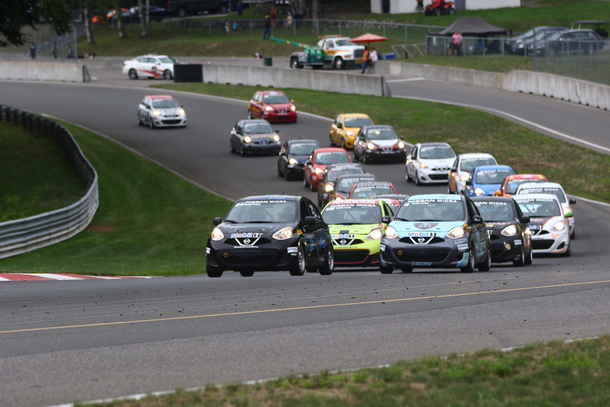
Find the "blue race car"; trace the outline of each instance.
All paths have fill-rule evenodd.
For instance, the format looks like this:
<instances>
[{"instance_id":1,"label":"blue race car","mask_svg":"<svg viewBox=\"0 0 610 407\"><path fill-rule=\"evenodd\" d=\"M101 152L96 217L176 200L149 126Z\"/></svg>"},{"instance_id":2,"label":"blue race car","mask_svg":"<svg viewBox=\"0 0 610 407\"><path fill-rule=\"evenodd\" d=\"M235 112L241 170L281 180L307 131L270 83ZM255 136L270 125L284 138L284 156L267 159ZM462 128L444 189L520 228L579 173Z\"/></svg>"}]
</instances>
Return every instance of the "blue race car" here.
<instances>
[{"instance_id":1,"label":"blue race car","mask_svg":"<svg viewBox=\"0 0 610 407\"><path fill-rule=\"evenodd\" d=\"M394 268L399 268L404 272L412 272L415 267L436 268L460 268L462 272L473 272L475 267L482 271L488 271L491 266L491 244L486 225L477 208L470 198L464 195L440 194L412 195L400 206L392 222L388 225L380 245L380 273L385 274L393 273Z\"/></svg>"},{"instance_id":2,"label":"blue race car","mask_svg":"<svg viewBox=\"0 0 610 407\"><path fill-rule=\"evenodd\" d=\"M510 166L504 165L485 165L474 168L469 178L466 182L468 196L493 196L496 192L500 190L502 183L507 176L516 174L515 172Z\"/></svg>"}]
</instances>

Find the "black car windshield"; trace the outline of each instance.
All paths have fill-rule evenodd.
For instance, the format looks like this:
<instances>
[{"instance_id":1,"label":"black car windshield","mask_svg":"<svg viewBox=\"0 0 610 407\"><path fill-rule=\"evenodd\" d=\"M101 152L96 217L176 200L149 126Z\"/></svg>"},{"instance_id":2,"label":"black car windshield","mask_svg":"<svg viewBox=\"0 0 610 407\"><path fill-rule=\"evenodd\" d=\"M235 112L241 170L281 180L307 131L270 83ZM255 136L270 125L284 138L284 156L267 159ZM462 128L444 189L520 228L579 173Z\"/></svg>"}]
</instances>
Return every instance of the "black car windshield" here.
<instances>
[{"instance_id":1,"label":"black car windshield","mask_svg":"<svg viewBox=\"0 0 610 407\"><path fill-rule=\"evenodd\" d=\"M319 148L319 145L314 143L298 143L290 145L288 153L292 155L309 155L314 149Z\"/></svg>"},{"instance_id":2,"label":"black car windshield","mask_svg":"<svg viewBox=\"0 0 610 407\"><path fill-rule=\"evenodd\" d=\"M561 215L561 209L556 201L552 199L545 200L541 199L535 199L529 200L525 199L523 200L519 200L518 203L522 211L525 216L534 217L552 217Z\"/></svg>"},{"instance_id":3,"label":"black car windshield","mask_svg":"<svg viewBox=\"0 0 610 407\"><path fill-rule=\"evenodd\" d=\"M350 156L342 152L322 152L316 155L316 162L319 164L329 164L346 163L350 163Z\"/></svg>"},{"instance_id":4,"label":"black car windshield","mask_svg":"<svg viewBox=\"0 0 610 407\"><path fill-rule=\"evenodd\" d=\"M353 128L367 126L373 124L369 118L367 117L352 117L344 119L345 127Z\"/></svg>"},{"instance_id":5,"label":"black car windshield","mask_svg":"<svg viewBox=\"0 0 610 407\"><path fill-rule=\"evenodd\" d=\"M461 200L437 199L417 199L415 200L409 200L404 202L396 215L396 219L400 220L413 222L418 221L459 221L465 219L464 207Z\"/></svg>"},{"instance_id":6,"label":"black car windshield","mask_svg":"<svg viewBox=\"0 0 610 407\"><path fill-rule=\"evenodd\" d=\"M245 124L244 127L244 134L270 134L274 132L271 126L267 123L254 123L250 124Z\"/></svg>"},{"instance_id":7,"label":"black car windshield","mask_svg":"<svg viewBox=\"0 0 610 407\"><path fill-rule=\"evenodd\" d=\"M286 96L287 95L281 94L267 94L263 96L264 103L269 104L279 104L290 103L290 102Z\"/></svg>"},{"instance_id":8,"label":"black car windshield","mask_svg":"<svg viewBox=\"0 0 610 407\"><path fill-rule=\"evenodd\" d=\"M339 192L348 193L351 189L354 184L360 182L367 181L371 181L375 179L372 177L367 180L368 179L358 178L346 178L339 180L338 184L336 186L336 191Z\"/></svg>"},{"instance_id":9,"label":"black car windshield","mask_svg":"<svg viewBox=\"0 0 610 407\"><path fill-rule=\"evenodd\" d=\"M476 184L501 184L506 177L514 173L509 170L495 169L491 170L481 170L476 172L475 179Z\"/></svg>"},{"instance_id":10,"label":"black car windshield","mask_svg":"<svg viewBox=\"0 0 610 407\"><path fill-rule=\"evenodd\" d=\"M485 221L502 222L514 220L516 216L514 205L508 202L504 201L475 201L475 205L476 205L481 215Z\"/></svg>"},{"instance_id":11,"label":"black car windshield","mask_svg":"<svg viewBox=\"0 0 610 407\"><path fill-rule=\"evenodd\" d=\"M297 220L297 203L293 201L288 201L280 199L274 200L246 200L237 202L230 210L226 217L225 222L232 223L291 223Z\"/></svg>"},{"instance_id":12,"label":"black car windshield","mask_svg":"<svg viewBox=\"0 0 610 407\"><path fill-rule=\"evenodd\" d=\"M361 199L366 198L377 195L393 194L397 192L389 185L385 186L379 185L381 186L374 186L356 187L352 193L351 198L354 199Z\"/></svg>"},{"instance_id":13,"label":"black car windshield","mask_svg":"<svg viewBox=\"0 0 610 407\"><path fill-rule=\"evenodd\" d=\"M170 108L176 108L180 107L180 106L177 100L172 98L171 99L167 98L169 99L152 99L152 104L153 108L165 109Z\"/></svg>"},{"instance_id":14,"label":"black car windshield","mask_svg":"<svg viewBox=\"0 0 610 407\"><path fill-rule=\"evenodd\" d=\"M470 172L478 166L489 165L497 165L495 159L491 158L466 158L461 161L460 170Z\"/></svg>"},{"instance_id":15,"label":"black car windshield","mask_svg":"<svg viewBox=\"0 0 610 407\"><path fill-rule=\"evenodd\" d=\"M426 147L421 147L420 152L420 158L425 159L438 159L451 158L456 157L452 149L446 146L424 146Z\"/></svg>"},{"instance_id":16,"label":"black car windshield","mask_svg":"<svg viewBox=\"0 0 610 407\"><path fill-rule=\"evenodd\" d=\"M322 214L324 220L327 224L331 225L344 224L342 225L359 224L377 224L381 222L382 216L380 205L370 202L372 203L343 203L328 205Z\"/></svg>"},{"instance_id":17,"label":"black car windshield","mask_svg":"<svg viewBox=\"0 0 610 407\"><path fill-rule=\"evenodd\" d=\"M351 174L360 174L364 173L363 169L360 167L340 167L340 168L329 170L327 176L327 180L330 181L335 181L340 175Z\"/></svg>"},{"instance_id":18,"label":"black car windshield","mask_svg":"<svg viewBox=\"0 0 610 407\"><path fill-rule=\"evenodd\" d=\"M367 139L380 140L388 140L397 139L398 137L394 129L390 128L376 128L370 129L366 132Z\"/></svg>"}]
</instances>

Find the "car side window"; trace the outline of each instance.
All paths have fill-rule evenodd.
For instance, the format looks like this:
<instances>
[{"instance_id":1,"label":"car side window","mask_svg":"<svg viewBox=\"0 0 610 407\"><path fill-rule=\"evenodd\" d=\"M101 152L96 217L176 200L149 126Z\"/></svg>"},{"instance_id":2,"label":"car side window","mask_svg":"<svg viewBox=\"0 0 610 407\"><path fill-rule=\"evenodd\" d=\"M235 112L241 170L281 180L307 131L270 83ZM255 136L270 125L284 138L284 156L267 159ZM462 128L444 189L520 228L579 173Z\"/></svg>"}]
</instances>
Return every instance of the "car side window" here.
<instances>
[{"instance_id":1,"label":"car side window","mask_svg":"<svg viewBox=\"0 0 610 407\"><path fill-rule=\"evenodd\" d=\"M459 158L456 158L456 159L453 164L451 170L452 171L457 171L458 166Z\"/></svg>"},{"instance_id":2,"label":"car side window","mask_svg":"<svg viewBox=\"0 0 610 407\"><path fill-rule=\"evenodd\" d=\"M308 205L311 215L315 217L317 221L321 221L321 215L316 206L310 201L308 204Z\"/></svg>"}]
</instances>

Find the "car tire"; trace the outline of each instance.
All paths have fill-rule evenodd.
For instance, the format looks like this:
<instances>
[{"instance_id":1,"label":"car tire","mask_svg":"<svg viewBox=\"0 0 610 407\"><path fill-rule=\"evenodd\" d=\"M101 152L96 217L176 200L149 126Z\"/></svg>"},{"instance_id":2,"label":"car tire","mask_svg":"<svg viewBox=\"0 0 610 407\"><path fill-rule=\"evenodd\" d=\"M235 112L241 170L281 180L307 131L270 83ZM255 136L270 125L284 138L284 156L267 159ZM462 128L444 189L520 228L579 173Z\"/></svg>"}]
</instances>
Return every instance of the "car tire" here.
<instances>
[{"instance_id":1,"label":"car tire","mask_svg":"<svg viewBox=\"0 0 610 407\"><path fill-rule=\"evenodd\" d=\"M414 178L414 183L416 186L420 186L421 184L421 182L419 180L418 174L416 170Z\"/></svg>"},{"instance_id":2,"label":"car tire","mask_svg":"<svg viewBox=\"0 0 610 407\"><path fill-rule=\"evenodd\" d=\"M526 256L524 248L522 243L521 247L519 259L513 260L513 266L517 267L521 267L525 266L525 256Z\"/></svg>"},{"instance_id":3,"label":"car tire","mask_svg":"<svg viewBox=\"0 0 610 407\"><path fill-rule=\"evenodd\" d=\"M334 269L334 251L331 244L331 246L327 248L327 250L326 261L324 265L318 267L318 271L320 275L331 275Z\"/></svg>"},{"instance_id":4,"label":"car tire","mask_svg":"<svg viewBox=\"0 0 610 407\"><path fill-rule=\"evenodd\" d=\"M236 152L236 151L234 147L232 142L230 142L230 152L231 154L235 154Z\"/></svg>"},{"instance_id":5,"label":"car tire","mask_svg":"<svg viewBox=\"0 0 610 407\"><path fill-rule=\"evenodd\" d=\"M130 69L128 73L130 79L135 80L139 79L138 78L138 75L136 70L134 69Z\"/></svg>"},{"instance_id":6,"label":"car tire","mask_svg":"<svg viewBox=\"0 0 610 407\"><path fill-rule=\"evenodd\" d=\"M392 274L394 269L394 267L390 266L383 266L380 262L379 269L381 274Z\"/></svg>"},{"instance_id":7,"label":"car tire","mask_svg":"<svg viewBox=\"0 0 610 407\"><path fill-rule=\"evenodd\" d=\"M248 109L247 118L249 119L253 119L252 113L250 109Z\"/></svg>"},{"instance_id":8,"label":"car tire","mask_svg":"<svg viewBox=\"0 0 610 407\"><path fill-rule=\"evenodd\" d=\"M182 7L178 9L177 12L178 17L183 18L187 16L188 14L185 8Z\"/></svg>"},{"instance_id":9,"label":"car tire","mask_svg":"<svg viewBox=\"0 0 610 407\"><path fill-rule=\"evenodd\" d=\"M571 243L568 243L568 246L566 252L562 253L561 256L564 257L570 257L571 255Z\"/></svg>"},{"instance_id":10,"label":"car tire","mask_svg":"<svg viewBox=\"0 0 610 407\"><path fill-rule=\"evenodd\" d=\"M333 141L332 135L330 133L329 135L329 141L330 147L335 147L335 145Z\"/></svg>"},{"instance_id":11,"label":"car tire","mask_svg":"<svg viewBox=\"0 0 610 407\"><path fill-rule=\"evenodd\" d=\"M246 157L248 155L243 146L244 145L241 145L240 150L240 154L242 157Z\"/></svg>"},{"instance_id":12,"label":"car tire","mask_svg":"<svg viewBox=\"0 0 610 407\"><path fill-rule=\"evenodd\" d=\"M480 263L477 266L478 270L482 272L486 272L490 270L491 268L491 252L489 248L486 251L485 259Z\"/></svg>"},{"instance_id":13,"label":"car tire","mask_svg":"<svg viewBox=\"0 0 610 407\"><path fill-rule=\"evenodd\" d=\"M346 143L345 145L345 140L343 137L341 143L341 148L344 148L342 149L347 150Z\"/></svg>"},{"instance_id":14,"label":"car tire","mask_svg":"<svg viewBox=\"0 0 610 407\"><path fill-rule=\"evenodd\" d=\"M169 69L165 69L163 73L163 79L169 80L173 79L173 76L170 70Z\"/></svg>"},{"instance_id":15,"label":"car tire","mask_svg":"<svg viewBox=\"0 0 610 407\"><path fill-rule=\"evenodd\" d=\"M338 57L333 60L333 69L339 70L343 70L345 67L345 61L340 57Z\"/></svg>"},{"instance_id":16,"label":"car tire","mask_svg":"<svg viewBox=\"0 0 610 407\"><path fill-rule=\"evenodd\" d=\"M298 58L294 57L290 59L290 67L293 69L302 69L303 67L303 65L298 62Z\"/></svg>"},{"instance_id":17,"label":"car tire","mask_svg":"<svg viewBox=\"0 0 610 407\"><path fill-rule=\"evenodd\" d=\"M314 184L313 179L309 185L310 191L314 192L317 191L318 188L314 186Z\"/></svg>"},{"instance_id":18,"label":"car tire","mask_svg":"<svg viewBox=\"0 0 610 407\"><path fill-rule=\"evenodd\" d=\"M436 8L433 12L434 15L436 16L440 16L441 14L441 10L438 8Z\"/></svg>"},{"instance_id":19,"label":"car tire","mask_svg":"<svg viewBox=\"0 0 610 407\"><path fill-rule=\"evenodd\" d=\"M304 173L303 180L303 186L306 188L310 187L309 186L309 182L308 184L307 179Z\"/></svg>"},{"instance_id":20,"label":"car tire","mask_svg":"<svg viewBox=\"0 0 610 407\"><path fill-rule=\"evenodd\" d=\"M286 181L290 181L292 178L287 168L284 168L283 174Z\"/></svg>"},{"instance_id":21,"label":"car tire","mask_svg":"<svg viewBox=\"0 0 610 407\"><path fill-rule=\"evenodd\" d=\"M446 12L446 14L451 15L455 14L455 9L453 7L449 7Z\"/></svg>"},{"instance_id":22,"label":"car tire","mask_svg":"<svg viewBox=\"0 0 610 407\"><path fill-rule=\"evenodd\" d=\"M469 256L468 264L466 266L462 267L461 268L461 272L467 273L471 273L474 271L475 265L473 253L475 251L471 248Z\"/></svg>"},{"instance_id":23,"label":"car tire","mask_svg":"<svg viewBox=\"0 0 610 407\"><path fill-rule=\"evenodd\" d=\"M405 266L401 267L402 274L403 273L412 273L414 268L411 266Z\"/></svg>"},{"instance_id":24,"label":"car tire","mask_svg":"<svg viewBox=\"0 0 610 407\"><path fill-rule=\"evenodd\" d=\"M297 260L295 265L290 268L289 272L291 276L301 276L305 274L306 270L306 261L305 252L302 246L299 245L297 252Z\"/></svg>"},{"instance_id":25,"label":"car tire","mask_svg":"<svg viewBox=\"0 0 610 407\"><path fill-rule=\"evenodd\" d=\"M153 131L156 127L154 123L154 120L149 117L149 125L150 129L153 129Z\"/></svg>"},{"instance_id":26,"label":"car tire","mask_svg":"<svg viewBox=\"0 0 610 407\"><path fill-rule=\"evenodd\" d=\"M533 262L533 254L532 249L530 244L530 249L529 249L524 261L526 265L531 265Z\"/></svg>"},{"instance_id":27,"label":"car tire","mask_svg":"<svg viewBox=\"0 0 610 407\"><path fill-rule=\"evenodd\" d=\"M143 126L145 124L142 121L140 113L138 111L137 118L137 122L139 126Z\"/></svg>"},{"instance_id":28,"label":"car tire","mask_svg":"<svg viewBox=\"0 0 610 407\"><path fill-rule=\"evenodd\" d=\"M367 157L366 153L363 153L361 157L361 162L364 164L368 163L367 162Z\"/></svg>"},{"instance_id":29,"label":"car tire","mask_svg":"<svg viewBox=\"0 0 610 407\"><path fill-rule=\"evenodd\" d=\"M223 272L223 270L216 266L211 266L209 263L208 259L206 259L206 272L209 278L218 278L222 276Z\"/></svg>"},{"instance_id":30,"label":"car tire","mask_svg":"<svg viewBox=\"0 0 610 407\"><path fill-rule=\"evenodd\" d=\"M254 272L253 270L240 270L239 272L242 277L249 277L253 276Z\"/></svg>"}]
</instances>

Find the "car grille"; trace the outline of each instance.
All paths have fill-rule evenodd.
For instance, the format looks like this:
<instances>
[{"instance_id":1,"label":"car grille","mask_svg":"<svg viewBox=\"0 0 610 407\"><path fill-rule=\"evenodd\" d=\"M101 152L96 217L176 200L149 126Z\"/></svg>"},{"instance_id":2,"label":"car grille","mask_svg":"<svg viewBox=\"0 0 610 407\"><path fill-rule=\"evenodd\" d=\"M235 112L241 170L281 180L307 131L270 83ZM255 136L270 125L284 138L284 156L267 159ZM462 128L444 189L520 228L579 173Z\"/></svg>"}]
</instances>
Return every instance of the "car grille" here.
<instances>
[{"instance_id":1,"label":"car grille","mask_svg":"<svg viewBox=\"0 0 610 407\"><path fill-rule=\"evenodd\" d=\"M429 238L431 237L405 237L399 240L401 243L418 245L431 244L441 243L444 242L444 239L439 237L432 237L432 239ZM420 239L425 239L423 240L418 240Z\"/></svg>"},{"instance_id":2,"label":"car grille","mask_svg":"<svg viewBox=\"0 0 610 407\"><path fill-rule=\"evenodd\" d=\"M546 230L531 230L531 235L534 236L539 236L548 235L550 232Z\"/></svg>"},{"instance_id":3,"label":"car grille","mask_svg":"<svg viewBox=\"0 0 610 407\"><path fill-rule=\"evenodd\" d=\"M225 267L258 267L272 265L277 253L275 250L238 249L236 250L226 250L218 252L218 257Z\"/></svg>"},{"instance_id":4,"label":"car grille","mask_svg":"<svg viewBox=\"0 0 610 407\"><path fill-rule=\"evenodd\" d=\"M344 246L355 245L364 243L362 240L358 239L348 239L342 238L338 239L332 239L333 245L340 246Z\"/></svg>"},{"instance_id":5,"label":"car grille","mask_svg":"<svg viewBox=\"0 0 610 407\"><path fill-rule=\"evenodd\" d=\"M370 253L369 250L361 249L357 250L334 250L334 259L335 263L350 264L356 264L365 262Z\"/></svg>"},{"instance_id":6,"label":"car grille","mask_svg":"<svg viewBox=\"0 0 610 407\"><path fill-rule=\"evenodd\" d=\"M170 120L165 119L161 121L163 122L161 123L168 125L175 124L179 124L181 123L181 119L168 119Z\"/></svg>"},{"instance_id":7,"label":"car grille","mask_svg":"<svg viewBox=\"0 0 610 407\"><path fill-rule=\"evenodd\" d=\"M532 248L535 250L543 250L550 249L554 243L555 241L551 239L545 239L543 240L532 240Z\"/></svg>"},{"instance_id":8,"label":"car grille","mask_svg":"<svg viewBox=\"0 0 610 407\"><path fill-rule=\"evenodd\" d=\"M361 59L363 57L364 51L363 49L359 49L354 51L354 58L357 59Z\"/></svg>"},{"instance_id":9,"label":"car grille","mask_svg":"<svg viewBox=\"0 0 610 407\"><path fill-rule=\"evenodd\" d=\"M270 243L270 240L266 238L257 238L253 237L255 238L238 238L240 239L234 238L228 239L223 243L234 246L239 246L243 245L247 246L249 245L256 246ZM246 239L250 239L251 240L246 240Z\"/></svg>"},{"instance_id":10,"label":"car grille","mask_svg":"<svg viewBox=\"0 0 610 407\"><path fill-rule=\"evenodd\" d=\"M447 247L423 246L420 248L398 249L393 249L393 253L398 260L406 262L443 262L451 252L451 249Z\"/></svg>"},{"instance_id":11,"label":"car grille","mask_svg":"<svg viewBox=\"0 0 610 407\"><path fill-rule=\"evenodd\" d=\"M252 142L252 144L259 145L268 145L274 143L274 140L270 138L261 138L259 139L254 139Z\"/></svg>"},{"instance_id":12,"label":"car grille","mask_svg":"<svg viewBox=\"0 0 610 407\"><path fill-rule=\"evenodd\" d=\"M435 180L447 180L448 178L448 174L429 174L430 179Z\"/></svg>"},{"instance_id":13,"label":"car grille","mask_svg":"<svg viewBox=\"0 0 610 407\"><path fill-rule=\"evenodd\" d=\"M286 108L277 108L276 107L275 112L285 114L283 113L288 113L288 109Z\"/></svg>"}]
</instances>

